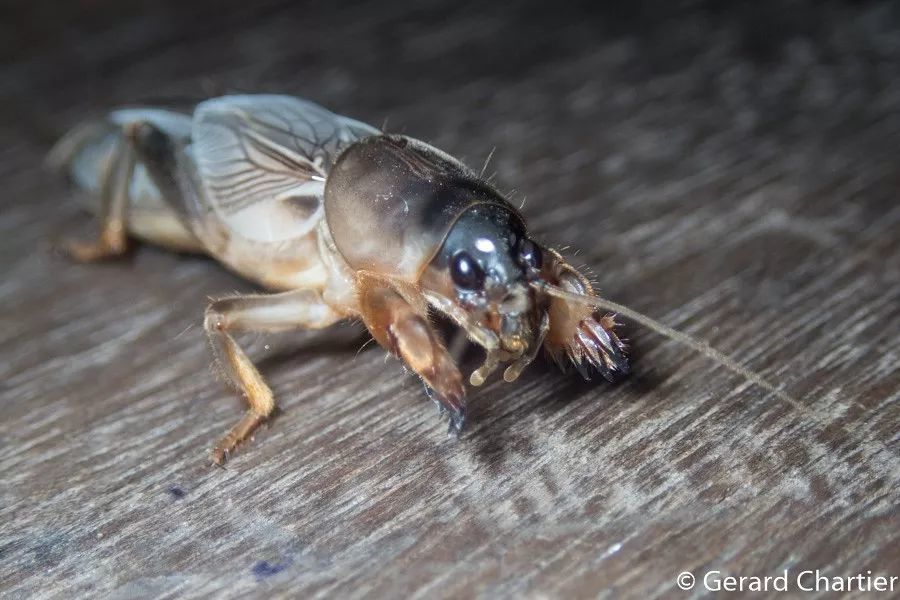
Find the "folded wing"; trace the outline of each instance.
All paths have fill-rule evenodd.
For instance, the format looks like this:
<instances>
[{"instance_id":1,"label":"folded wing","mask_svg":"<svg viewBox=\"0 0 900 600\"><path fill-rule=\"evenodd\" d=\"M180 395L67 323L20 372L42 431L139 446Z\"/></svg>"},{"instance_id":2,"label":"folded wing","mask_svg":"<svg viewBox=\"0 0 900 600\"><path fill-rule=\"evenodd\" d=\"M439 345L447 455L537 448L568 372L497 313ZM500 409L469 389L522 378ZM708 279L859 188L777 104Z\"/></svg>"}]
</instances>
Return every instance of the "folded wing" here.
<instances>
[{"instance_id":1,"label":"folded wing","mask_svg":"<svg viewBox=\"0 0 900 600\"><path fill-rule=\"evenodd\" d=\"M232 233L257 242L281 242L304 236L312 230L323 214L322 201L326 176L335 159L346 146L364 137L381 133L373 127L333 113L311 102L287 96L273 95L234 95L209 100L197 105L193 120L193 152L206 198L213 210Z\"/></svg>"}]
</instances>

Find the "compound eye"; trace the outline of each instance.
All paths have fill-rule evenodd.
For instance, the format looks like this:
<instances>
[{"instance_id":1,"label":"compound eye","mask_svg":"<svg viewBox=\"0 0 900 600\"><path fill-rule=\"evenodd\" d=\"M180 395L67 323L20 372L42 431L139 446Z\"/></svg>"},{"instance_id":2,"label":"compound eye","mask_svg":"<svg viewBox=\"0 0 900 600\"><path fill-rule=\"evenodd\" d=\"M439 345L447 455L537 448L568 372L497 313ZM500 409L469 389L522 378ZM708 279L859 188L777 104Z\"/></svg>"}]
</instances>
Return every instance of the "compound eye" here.
<instances>
[{"instance_id":1,"label":"compound eye","mask_svg":"<svg viewBox=\"0 0 900 600\"><path fill-rule=\"evenodd\" d=\"M459 288L467 290L477 290L483 288L485 277L485 273L474 259L467 252L461 251L454 255L451 262L450 271L451 279Z\"/></svg>"},{"instance_id":2,"label":"compound eye","mask_svg":"<svg viewBox=\"0 0 900 600\"><path fill-rule=\"evenodd\" d=\"M518 248L518 261L522 266L531 268L538 271L542 265L542 253L539 246L529 239L525 238L520 241Z\"/></svg>"}]
</instances>

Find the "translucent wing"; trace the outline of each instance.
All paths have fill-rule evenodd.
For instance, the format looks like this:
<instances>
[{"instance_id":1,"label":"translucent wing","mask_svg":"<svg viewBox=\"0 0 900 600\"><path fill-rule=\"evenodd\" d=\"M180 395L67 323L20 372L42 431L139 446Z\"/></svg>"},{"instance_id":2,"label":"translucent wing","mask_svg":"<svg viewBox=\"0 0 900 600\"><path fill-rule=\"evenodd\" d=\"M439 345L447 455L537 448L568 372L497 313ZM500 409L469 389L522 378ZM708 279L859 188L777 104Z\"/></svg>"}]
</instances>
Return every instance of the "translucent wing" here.
<instances>
[{"instance_id":1,"label":"translucent wing","mask_svg":"<svg viewBox=\"0 0 900 600\"><path fill-rule=\"evenodd\" d=\"M270 95L234 95L205 101L196 107L193 122L193 151L206 197L212 208L231 231L251 240L263 242L279 242L303 236L314 228L323 213L322 202L325 178L331 166L343 148L360 138L380 133L376 128L333 113L313 103L288 96Z\"/></svg>"}]
</instances>

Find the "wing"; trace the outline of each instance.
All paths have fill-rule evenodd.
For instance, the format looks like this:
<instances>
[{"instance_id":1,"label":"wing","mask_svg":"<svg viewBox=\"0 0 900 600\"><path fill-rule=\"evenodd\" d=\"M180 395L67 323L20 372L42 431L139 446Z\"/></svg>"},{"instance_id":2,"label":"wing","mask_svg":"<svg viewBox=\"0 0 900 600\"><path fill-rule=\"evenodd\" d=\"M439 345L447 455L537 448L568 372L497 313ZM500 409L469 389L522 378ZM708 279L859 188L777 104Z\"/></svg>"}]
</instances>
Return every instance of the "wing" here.
<instances>
[{"instance_id":1,"label":"wing","mask_svg":"<svg viewBox=\"0 0 900 600\"><path fill-rule=\"evenodd\" d=\"M303 236L312 230L323 214L322 200L328 171L342 149L356 140L381 133L371 126L333 113L311 102L287 96L273 95L233 95L210 100L197 105L193 120L193 151L207 201L229 230L251 240L261 242L279 242Z\"/></svg>"}]
</instances>

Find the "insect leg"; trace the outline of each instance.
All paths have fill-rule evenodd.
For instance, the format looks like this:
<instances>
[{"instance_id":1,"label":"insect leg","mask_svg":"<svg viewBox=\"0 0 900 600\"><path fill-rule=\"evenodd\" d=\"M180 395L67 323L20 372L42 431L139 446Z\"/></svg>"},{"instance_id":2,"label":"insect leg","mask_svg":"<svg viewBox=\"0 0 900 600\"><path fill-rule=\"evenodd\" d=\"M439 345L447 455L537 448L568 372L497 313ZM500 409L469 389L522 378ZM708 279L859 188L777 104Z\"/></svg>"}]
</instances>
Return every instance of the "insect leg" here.
<instances>
[{"instance_id":1,"label":"insect leg","mask_svg":"<svg viewBox=\"0 0 900 600\"><path fill-rule=\"evenodd\" d=\"M208 211L204 200L194 161L188 149L190 140L168 131L146 119L135 119L122 124L124 135L131 143L141 164L158 190L162 200L171 210L171 215L180 222L188 236L174 245L203 250L214 255L227 245L227 236L223 230L214 226L207 216Z\"/></svg>"},{"instance_id":2,"label":"insect leg","mask_svg":"<svg viewBox=\"0 0 900 600\"><path fill-rule=\"evenodd\" d=\"M372 335L381 345L402 359L424 382L433 391L435 400L450 413L450 429L460 432L465 420L464 386L462 376L452 358L427 320L425 302L410 302L412 293L402 293L393 285L376 276L370 277L360 272L359 292L361 317Z\"/></svg>"},{"instance_id":3,"label":"insect leg","mask_svg":"<svg viewBox=\"0 0 900 600\"><path fill-rule=\"evenodd\" d=\"M297 290L271 295L247 295L214 300L205 311L204 328L210 341L219 368L230 384L246 397L249 407L245 415L216 445L212 453L213 461L221 465L235 447L247 438L271 414L275 407L272 391L265 382L257 369L230 334L237 331L274 332L300 328L319 329L331 325L343 316L324 303L317 292L310 290Z\"/></svg>"},{"instance_id":4,"label":"insect leg","mask_svg":"<svg viewBox=\"0 0 900 600\"><path fill-rule=\"evenodd\" d=\"M92 262L116 257L124 254L127 249L127 214L129 203L129 188L135 169L135 153L132 145L126 140L120 139L113 151L103 176L100 196L101 200L99 209L100 231L96 238L90 241L74 240L63 243L62 250L74 260L80 262Z\"/></svg>"},{"instance_id":5,"label":"insect leg","mask_svg":"<svg viewBox=\"0 0 900 600\"><path fill-rule=\"evenodd\" d=\"M558 297L551 297L549 308L550 322L544 345L556 362L562 366L564 357L568 357L585 379L590 379L593 372L597 372L610 381L614 381L618 376L627 374L630 369L624 351L625 347L614 331L616 324L612 315L597 317L594 308L588 305L574 303ZM569 292L590 296L595 293L587 278L564 260L558 252L546 248L543 253L547 258L543 275L554 284Z\"/></svg>"}]
</instances>

